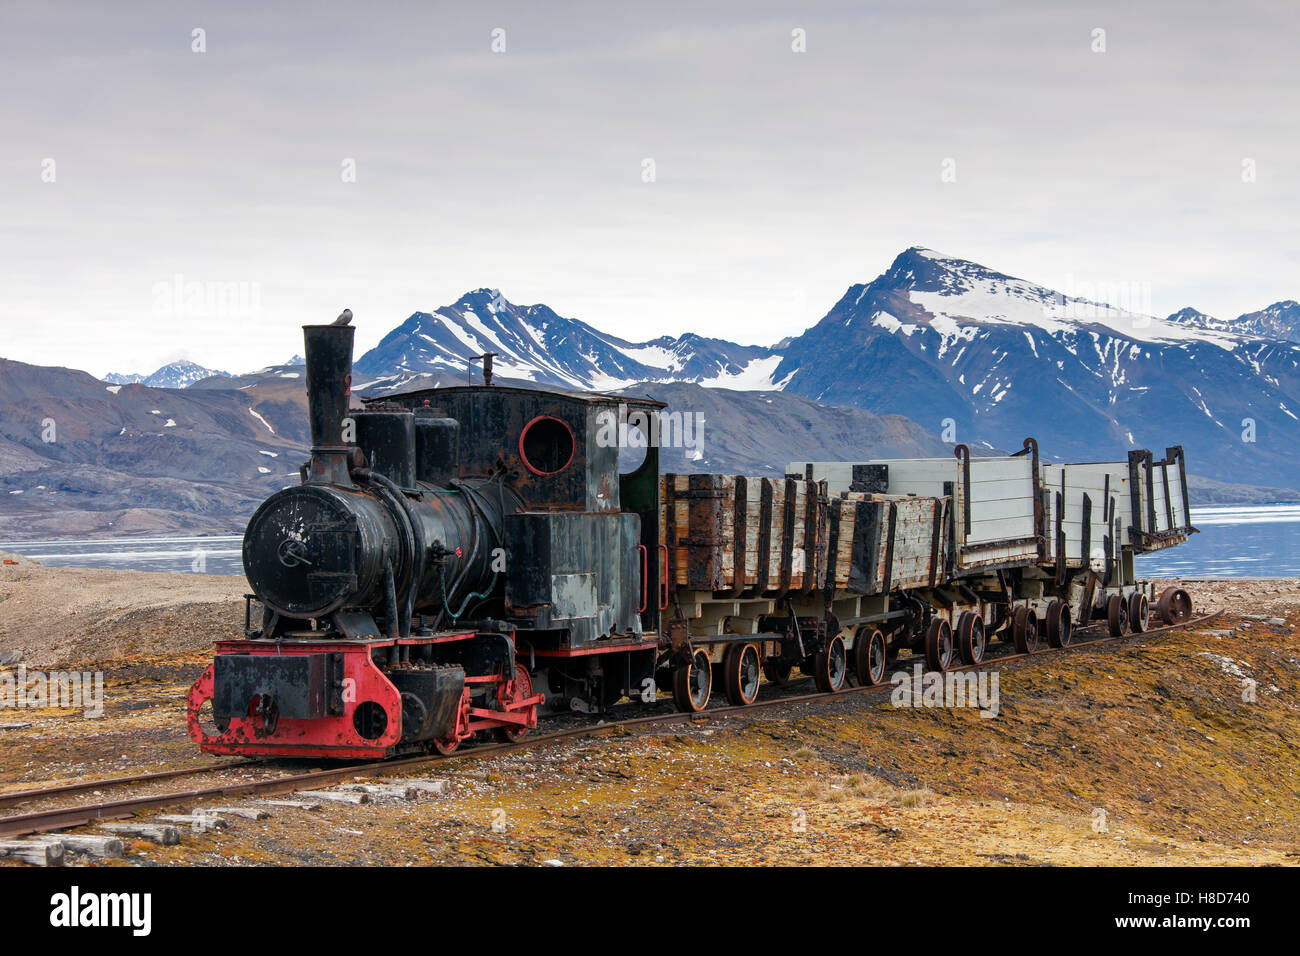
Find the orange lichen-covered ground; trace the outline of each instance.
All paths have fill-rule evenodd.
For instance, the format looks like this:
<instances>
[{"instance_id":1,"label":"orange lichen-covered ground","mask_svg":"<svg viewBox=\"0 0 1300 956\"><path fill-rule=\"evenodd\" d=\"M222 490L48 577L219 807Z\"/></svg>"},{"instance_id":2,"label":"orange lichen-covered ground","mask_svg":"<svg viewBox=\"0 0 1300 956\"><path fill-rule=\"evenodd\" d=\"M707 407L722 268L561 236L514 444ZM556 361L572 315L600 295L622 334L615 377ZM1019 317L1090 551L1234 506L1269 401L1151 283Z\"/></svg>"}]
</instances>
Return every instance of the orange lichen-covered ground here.
<instances>
[{"instance_id":1,"label":"orange lichen-covered ground","mask_svg":"<svg viewBox=\"0 0 1300 956\"><path fill-rule=\"evenodd\" d=\"M398 774L450 780L447 794L313 810L274 808L266 820L233 819L224 833L186 833L180 846L163 848L138 841L116 865L171 864L713 864L1295 864L1300 843L1300 642L1300 582L1194 584L1201 603L1230 609L1208 626L1005 664L999 671L1000 712L990 720L974 709L894 707L888 696L855 694L694 723L617 728L520 752L440 763ZM220 761L199 754L184 734L184 692L208 656L149 639L147 615L135 618L136 648L100 663L106 678L105 717L96 720L68 711L1 711L0 724L27 723L0 733L0 790ZM158 612L171 622L180 611L170 606ZM210 781L187 777L176 789ZM227 779L254 771L229 769Z\"/></svg>"}]
</instances>

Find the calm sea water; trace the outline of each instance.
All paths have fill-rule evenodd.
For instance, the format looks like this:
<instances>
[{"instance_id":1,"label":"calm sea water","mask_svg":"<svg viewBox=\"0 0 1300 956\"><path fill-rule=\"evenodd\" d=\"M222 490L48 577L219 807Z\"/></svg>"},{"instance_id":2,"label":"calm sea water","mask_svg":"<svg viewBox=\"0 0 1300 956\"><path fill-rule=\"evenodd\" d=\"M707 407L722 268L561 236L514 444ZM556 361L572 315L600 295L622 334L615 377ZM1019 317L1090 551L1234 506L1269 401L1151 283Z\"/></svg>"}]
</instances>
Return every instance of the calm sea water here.
<instances>
[{"instance_id":1,"label":"calm sea water","mask_svg":"<svg viewBox=\"0 0 1300 956\"><path fill-rule=\"evenodd\" d=\"M1183 545L1137 558L1138 575L1146 577L1300 577L1300 505L1269 506L1192 508L1192 520L1200 532ZM50 566L88 567L242 575L241 536L197 536L33 541L0 541L0 549L26 555Z\"/></svg>"},{"instance_id":2,"label":"calm sea water","mask_svg":"<svg viewBox=\"0 0 1300 956\"><path fill-rule=\"evenodd\" d=\"M1138 557L1137 562L1138 575L1146 577L1300 577L1300 505L1273 505L1269 506L1232 506L1192 508L1192 523L1200 531L1182 545Z\"/></svg>"},{"instance_id":3,"label":"calm sea water","mask_svg":"<svg viewBox=\"0 0 1300 956\"><path fill-rule=\"evenodd\" d=\"M9 551L32 558L52 567L79 567L242 575L242 536L195 536L191 537L154 537L12 541L0 541L0 551Z\"/></svg>"}]
</instances>

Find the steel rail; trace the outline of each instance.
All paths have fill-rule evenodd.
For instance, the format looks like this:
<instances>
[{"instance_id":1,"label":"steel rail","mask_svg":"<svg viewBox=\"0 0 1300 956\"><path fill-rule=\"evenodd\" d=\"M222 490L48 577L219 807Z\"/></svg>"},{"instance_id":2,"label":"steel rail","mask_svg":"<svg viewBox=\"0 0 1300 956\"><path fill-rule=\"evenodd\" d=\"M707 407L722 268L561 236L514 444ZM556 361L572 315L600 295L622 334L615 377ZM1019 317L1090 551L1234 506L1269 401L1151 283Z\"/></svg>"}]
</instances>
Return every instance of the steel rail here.
<instances>
[{"instance_id":1,"label":"steel rail","mask_svg":"<svg viewBox=\"0 0 1300 956\"><path fill-rule=\"evenodd\" d=\"M78 782L35 789L0 793L0 809L55 796L82 793L130 784L146 783L190 775L259 765L260 760L242 760L225 764L216 764L189 768L147 772L136 775Z\"/></svg>"}]
</instances>

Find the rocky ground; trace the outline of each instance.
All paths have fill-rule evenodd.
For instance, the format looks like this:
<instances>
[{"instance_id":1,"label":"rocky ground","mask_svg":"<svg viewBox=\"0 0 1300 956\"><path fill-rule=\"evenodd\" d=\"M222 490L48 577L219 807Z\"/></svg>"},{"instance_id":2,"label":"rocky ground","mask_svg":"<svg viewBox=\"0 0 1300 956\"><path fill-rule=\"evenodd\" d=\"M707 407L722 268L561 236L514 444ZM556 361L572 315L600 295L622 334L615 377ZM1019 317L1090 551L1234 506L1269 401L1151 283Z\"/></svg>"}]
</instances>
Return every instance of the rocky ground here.
<instances>
[{"instance_id":1,"label":"rocky ground","mask_svg":"<svg viewBox=\"0 0 1300 956\"><path fill-rule=\"evenodd\" d=\"M1300 581L1190 583L1201 607L1222 607L1227 613L1211 625L1008 664L999 669L999 715L983 719L975 709L893 707L888 696L855 694L695 723L620 728L519 753L438 763L415 773L449 780L450 792L411 800L302 810L278 807L266 821L234 819L225 833L187 834L177 848L135 843L122 864L230 863L821 864L1297 864L1300 841L1300 641ZM207 662L211 636L239 632L241 580L0 566L0 652L21 646L30 660L104 670L105 716L94 720L72 711L0 711L0 790L218 761L198 753L183 732L184 691Z\"/></svg>"},{"instance_id":2,"label":"rocky ground","mask_svg":"<svg viewBox=\"0 0 1300 956\"><path fill-rule=\"evenodd\" d=\"M0 552L0 652L19 652L27 665L46 667L62 662L82 662L211 647L214 639L238 638L243 632L243 595L248 589L243 577L180 573L164 573L78 568L48 568L17 554Z\"/></svg>"}]
</instances>

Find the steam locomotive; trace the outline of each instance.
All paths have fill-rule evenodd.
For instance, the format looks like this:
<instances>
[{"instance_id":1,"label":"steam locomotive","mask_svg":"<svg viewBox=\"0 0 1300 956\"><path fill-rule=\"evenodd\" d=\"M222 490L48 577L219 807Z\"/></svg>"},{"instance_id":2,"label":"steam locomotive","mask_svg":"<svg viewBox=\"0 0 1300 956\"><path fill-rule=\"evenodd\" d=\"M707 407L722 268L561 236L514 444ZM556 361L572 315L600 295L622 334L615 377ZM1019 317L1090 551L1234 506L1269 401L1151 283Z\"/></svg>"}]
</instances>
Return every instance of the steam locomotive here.
<instances>
[{"instance_id":1,"label":"steam locomotive","mask_svg":"<svg viewBox=\"0 0 1300 956\"><path fill-rule=\"evenodd\" d=\"M907 650L941 671L960 659L977 664L995 633L1032 652L1042 629L1052 644L1069 643L1073 620L1105 619L1113 634L1147 627L1150 599L1169 622L1191 615L1191 598L1179 588L1156 595L1133 574L1133 553L1179 543L1192 532L1181 448L1157 462L1149 451L1133 451L1126 462L1082 466L1040 464L1036 443L1014 457L974 458L960 445L955 459L790 464L784 478L660 474L655 422L665 406L653 399L494 386L486 363L483 384L429 389L351 404L352 326L305 325L305 373L312 449L298 484L274 493L252 514L242 544L247 582L244 639L217 641L213 662L190 689L188 732L206 753L366 758L432 751L448 754L482 732L517 741L556 711L602 712L624 699L652 701L662 686L681 710L702 710L719 682L732 704L753 703L762 680L785 682L797 666L824 691L839 690L853 673L861 683L881 683L888 663ZM645 449L640 463L619 465L629 442Z\"/></svg>"}]
</instances>

